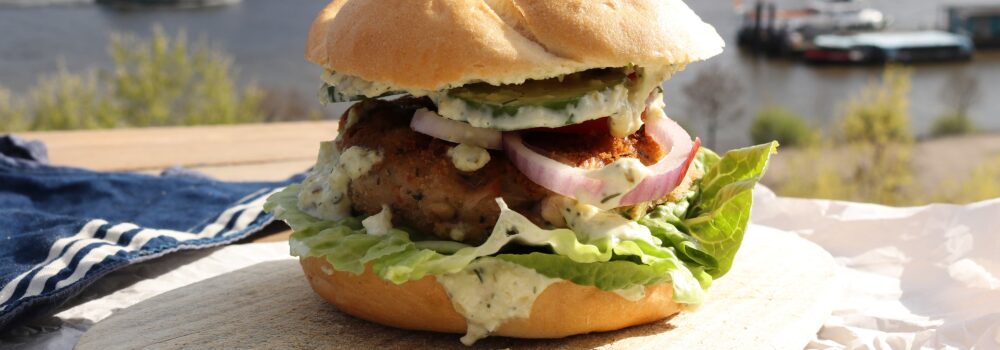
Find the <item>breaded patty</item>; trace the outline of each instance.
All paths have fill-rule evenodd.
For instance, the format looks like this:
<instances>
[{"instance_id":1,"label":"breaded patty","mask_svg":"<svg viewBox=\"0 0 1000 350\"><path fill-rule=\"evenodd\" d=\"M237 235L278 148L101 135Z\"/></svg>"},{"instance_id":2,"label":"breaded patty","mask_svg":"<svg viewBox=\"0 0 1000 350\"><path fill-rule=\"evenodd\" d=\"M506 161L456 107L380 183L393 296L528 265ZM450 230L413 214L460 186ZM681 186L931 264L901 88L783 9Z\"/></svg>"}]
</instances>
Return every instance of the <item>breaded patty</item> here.
<instances>
[{"instance_id":1,"label":"breaded patty","mask_svg":"<svg viewBox=\"0 0 1000 350\"><path fill-rule=\"evenodd\" d=\"M537 185L521 174L501 151L490 151L491 160L479 170L464 173L454 166L446 152L456 144L415 132L409 126L414 110L435 107L425 98L404 97L393 101L370 99L352 106L345 116L354 111L353 125L347 125L348 118L341 118L342 135L338 144L340 149L358 146L381 151L384 159L368 172L351 183L348 192L354 211L361 216L374 215L381 211L383 203L391 208L393 225L458 241L476 244L485 241L500 214L495 198L502 197L509 206L542 227L552 226L541 215L542 200L555 194ZM574 135L535 130L525 134L525 142L540 153L574 166L597 166L610 163L621 157L636 157L646 164L653 164L663 154L658 146L641 131L624 139L616 139L608 133L597 131Z\"/></svg>"}]
</instances>

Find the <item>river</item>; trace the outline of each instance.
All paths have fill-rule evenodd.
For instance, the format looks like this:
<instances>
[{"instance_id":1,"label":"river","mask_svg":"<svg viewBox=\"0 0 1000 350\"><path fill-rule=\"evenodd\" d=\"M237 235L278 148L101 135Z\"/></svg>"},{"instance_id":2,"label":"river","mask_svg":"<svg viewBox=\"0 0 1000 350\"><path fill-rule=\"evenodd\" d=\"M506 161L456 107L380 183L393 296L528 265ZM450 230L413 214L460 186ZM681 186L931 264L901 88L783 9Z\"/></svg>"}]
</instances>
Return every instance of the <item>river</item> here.
<instances>
[{"instance_id":1,"label":"river","mask_svg":"<svg viewBox=\"0 0 1000 350\"><path fill-rule=\"evenodd\" d=\"M84 0L51 0L46 3L70 2L68 5L24 6L0 6L0 85L21 93L28 89L40 74L53 71L61 61L71 70L110 66L106 50L109 33L117 31L148 35L155 22L171 33L183 28L191 38L204 38L233 55L243 80L253 80L268 88L297 90L311 94L318 86L319 69L301 59L306 30L315 13L326 4L326 0L246 0L234 6L197 10L162 10L123 12L108 10ZM731 44L724 54L705 63L694 64L665 84L669 113L697 130L700 125L697 116L688 115L681 87L693 81L700 69L722 69L729 70L744 87L745 95L733 102L741 106L745 116L728 124L721 132L720 147L727 148L748 143L747 129L753 112L770 105L785 105L822 126L828 126L843 107L843 103L880 73L878 67L817 67L781 60L756 59L742 54ZM965 71L978 78L983 96L971 111L972 118L985 130L1000 130L1000 98L993 97L1000 88L1000 54L980 53L971 63L915 65L910 98L914 131L925 133L935 117L947 111L940 96L950 75ZM892 19L894 29L933 28L941 23L942 3L974 3L978 0L911 0L904 2L889 0L870 0L873 6L886 12ZM706 21L714 25L727 42L733 43L740 20L729 1L687 1ZM0 4L37 2L22 0L0 0ZM331 114L343 106L330 106Z\"/></svg>"}]
</instances>

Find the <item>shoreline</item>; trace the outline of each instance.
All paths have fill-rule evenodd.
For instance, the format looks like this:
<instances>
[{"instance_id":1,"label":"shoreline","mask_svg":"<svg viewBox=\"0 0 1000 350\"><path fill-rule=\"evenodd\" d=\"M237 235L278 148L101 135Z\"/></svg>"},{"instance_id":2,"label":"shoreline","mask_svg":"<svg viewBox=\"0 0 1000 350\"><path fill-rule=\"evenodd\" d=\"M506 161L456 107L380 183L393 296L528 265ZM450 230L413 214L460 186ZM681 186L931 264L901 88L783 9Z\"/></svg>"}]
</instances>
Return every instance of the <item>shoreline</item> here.
<instances>
[{"instance_id":1,"label":"shoreline","mask_svg":"<svg viewBox=\"0 0 1000 350\"><path fill-rule=\"evenodd\" d=\"M930 194L938 193L952 186L963 184L977 168L984 164L1000 163L1000 132L983 132L970 134L928 139L919 139L914 142L911 155L912 173L915 188ZM762 182L770 188L775 189L796 173L793 167L799 164L798 159L809 150L794 148L781 149L770 165L768 174ZM823 156L835 159L850 159L851 155L845 147L823 148Z\"/></svg>"}]
</instances>

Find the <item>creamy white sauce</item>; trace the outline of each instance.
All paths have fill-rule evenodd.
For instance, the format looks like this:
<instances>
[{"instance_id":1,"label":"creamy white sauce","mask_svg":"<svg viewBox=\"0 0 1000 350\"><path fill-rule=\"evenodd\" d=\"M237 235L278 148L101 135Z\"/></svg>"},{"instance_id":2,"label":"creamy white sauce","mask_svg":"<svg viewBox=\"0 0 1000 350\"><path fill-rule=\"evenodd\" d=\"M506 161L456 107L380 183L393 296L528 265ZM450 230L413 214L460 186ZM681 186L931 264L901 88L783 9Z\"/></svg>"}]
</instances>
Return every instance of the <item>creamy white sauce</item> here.
<instances>
[{"instance_id":1,"label":"creamy white sauce","mask_svg":"<svg viewBox=\"0 0 1000 350\"><path fill-rule=\"evenodd\" d=\"M613 247L623 241L644 241L655 245L659 244L647 227L626 218L614 212L602 210L594 206L586 204L565 197L560 208L567 225L576 235L581 242L593 242L605 240L610 240Z\"/></svg>"},{"instance_id":2,"label":"creamy white sauce","mask_svg":"<svg viewBox=\"0 0 1000 350\"><path fill-rule=\"evenodd\" d=\"M357 96L376 97L384 94L388 92L399 91L402 90L387 83L369 81L353 76L330 71L325 71L321 77L323 81L329 85L333 86L342 94L350 97ZM326 95L326 91L322 91L320 95Z\"/></svg>"},{"instance_id":3,"label":"creamy white sauce","mask_svg":"<svg viewBox=\"0 0 1000 350\"><path fill-rule=\"evenodd\" d=\"M628 98L628 102L622 105L620 110L610 115L610 130L612 135L618 137L625 137L638 131L643 124L642 113L646 110L647 106L646 100L651 93L664 81L668 79L675 73L683 69L683 66L660 66L662 67L642 68L638 68L639 72L638 78L630 89Z\"/></svg>"},{"instance_id":4,"label":"creamy white sauce","mask_svg":"<svg viewBox=\"0 0 1000 350\"><path fill-rule=\"evenodd\" d=\"M456 241L460 241L464 240L466 234L464 228L464 224L460 223L456 227L452 227L450 231L449 232L449 236L452 240Z\"/></svg>"},{"instance_id":5,"label":"creamy white sauce","mask_svg":"<svg viewBox=\"0 0 1000 350\"><path fill-rule=\"evenodd\" d=\"M652 235L648 228L625 218L614 212L606 211L563 197L564 201L560 206L560 210L569 228L558 228L551 230L542 229L521 214L509 208L501 198L496 199L501 212L492 232L499 230L508 234L501 234L493 233L483 246L490 246L489 250L498 251L503 246L512 241L531 246L538 246L547 245L553 235L561 231L568 231L575 235L580 242L588 244L595 244L599 242L611 242L613 247L622 241L628 240L649 242L651 244L660 244L659 240Z\"/></svg>"},{"instance_id":6,"label":"creamy white sauce","mask_svg":"<svg viewBox=\"0 0 1000 350\"><path fill-rule=\"evenodd\" d=\"M289 238L290 255L299 257L310 256L311 251L311 247L304 242L293 237Z\"/></svg>"},{"instance_id":7,"label":"creamy white sauce","mask_svg":"<svg viewBox=\"0 0 1000 350\"><path fill-rule=\"evenodd\" d=\"M641 285L634 285L627 288L615 290L611 291L614 293L629 301L635 302L643 299L646 295L645 290L645 286Z\"/></svg>"},{"instance_id":8,"label":"creamy white sauce","mask_svg":"<svg viewBox=\"0 0 1000 350\"><path fill-rule=\"evenodd\" d=\"M631 84L620 84L610 88L585 94L577 103L562 110L556 110L544 107L526 106L518 108L516 115L494 116L491 110L476 108L461 99L448 96L446 91L431 92L427 94L438 107L438 114L450 119L466 122L475 127L505 130L519 130L537 127L560 127L610 116L610 128L613 136L624 137L637 131L642 125L642 114L646 106L646 100L652 91L675 72L683 68L679 66L664 66L656 68L640 68L639 78Z\"/></svg>"},{"instance_id":9,"label":"creamy white sauce","mask_svg":"<svg viewBox=\"0 0 1000 350\"><path fill-rule=\"evenodd\" d=\"M635 158L619 158L614 162L598 169L586 171L586 176L603 182L602 192L598 193L589 192L582 189L575 195L578 200L604 209L619 208L621 199L629 192L636 187L647 177L653 175L652 171Z\"/></svg>"},{"instance_id":10,"label":"creamy white sauce","mask_svg":"<svg viewBox=\"0 0 1000 350\"><path fill-rule=\"evenodd\" d=\"M465 144L463 143L449 149L448 148L447 154L451 159L454 166L458 169L465 172L472 172L480 169L488 163L491 158L489 152L485 149L481 147Z\"/></svg>"},{"instance_id":11,"label":"creamy white sauce","mask_svg":"<svg viewBox=\"0 0 1000 350\"><path fill-rule=\"evenodd\" d=\"M298 196L298 208L314 217L327 220L341 220L350 216L351 206L347 191L350 182L365 174L376 164L384 158L378 150L371 150L358 146L352 146L341 154L333 141L321 142L319 156L312 172L302 183L302 189Z\"/></svg>"},{"instance_id":12,"label":"creamy white sauce","mask_svg":"<svg viewBox=\"0 0 1000 350\"><path fill-rule=\"evenodd\" d=\"M492 110L475 108L464 100L448 96L446 92L433 92L428 95L437 106L439 114L450 119L466 122L475 127L503 130L519 130L537 127L560 127L609 116L622 109L622 105L628 104L628 90L623 83L611 88L592 92L584 96L575 104L561 110L557 110L538 106L521 106L515 115L494 116Z\"/></svg>"},{"instance_id":13,"label":"creamy white sauce","mask_svg":"<svg viewBox=\"0 0 1000 350\"><path fill-rule=\"evenodd\" d=\"M383 204L381 212L378 213L362 220L362 224L366 231L370 235L381 236L387 234L392 228L392 215L391 210L388 206Z\"/></svg>"},{"instance_id":14,"label":"creamy white sauce","mask_svg":"<svg viewBox=\"0 0 1000 350\"><path fill-rule=\"evenodd\" d=\"M646 108L647 108L647 119L658 119L667 118L665 111L664 113L665 105L664 100L662 92L655 95Z\"/></svg>"},{"instance_id":15,"label":"creamy white sauce","mask_svg":"<svg viewBox=\"0 0 1000 350\"><path fill-rule=\"evenodd\" d=\"M546 277L528 268L498 259L488 257L477 259L460 272L436 277L438 282L444 287L450 298L454 307L467 321L467 333L461 340L463 344L470 345L487 336L505 322L512 319L529 318L535 300L547 287L558 280Z\"/></svg>"}]
</instances>

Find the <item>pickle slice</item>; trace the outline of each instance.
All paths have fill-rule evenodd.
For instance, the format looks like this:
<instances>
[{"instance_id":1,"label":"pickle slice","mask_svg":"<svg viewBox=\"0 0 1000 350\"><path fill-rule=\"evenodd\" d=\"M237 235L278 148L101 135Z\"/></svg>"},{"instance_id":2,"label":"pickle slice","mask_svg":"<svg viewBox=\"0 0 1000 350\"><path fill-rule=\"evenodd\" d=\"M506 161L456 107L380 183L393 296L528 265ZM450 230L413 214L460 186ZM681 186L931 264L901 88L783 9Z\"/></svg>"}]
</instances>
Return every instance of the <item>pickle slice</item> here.
<instances>
[{"instance_id":1,"label":"pickle slice","mask_svg":"<svg viewBox=\"0 0 1000 350\"><path fill-rule=\"evenodd\" d=\"M471 84L448 90L448 96L460 99L468 103L474 108L490 110L495 117L516 115L520 107L527 106L542 107L555 110L561 110L576 104L583 97L591 93L601 91L628 82L628 76L623 68L605 68L588 70L560 77L541 80L530 80L518 85L503 85L497 86L484 83Z\"/></svg>"},{"instance_id":2,"label":"pickle slice","mask_svg":"<svg viewBox=\"0 0 1000 350\"><path fill-rule=\"evenodd\" d=\"M321 98L323 103L340 102L349 102L365 100L370 97L359 95L346 95L342 93L334 86L324 83L321 89ZM399 91L389 91L377 96L370 98L377 98L402 94L405 92Z\"/></svg>"}]
</instances>

